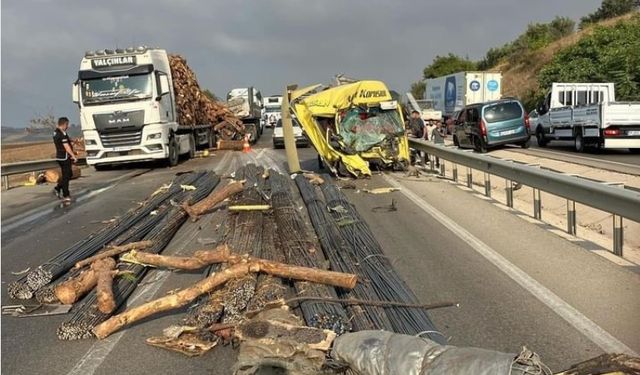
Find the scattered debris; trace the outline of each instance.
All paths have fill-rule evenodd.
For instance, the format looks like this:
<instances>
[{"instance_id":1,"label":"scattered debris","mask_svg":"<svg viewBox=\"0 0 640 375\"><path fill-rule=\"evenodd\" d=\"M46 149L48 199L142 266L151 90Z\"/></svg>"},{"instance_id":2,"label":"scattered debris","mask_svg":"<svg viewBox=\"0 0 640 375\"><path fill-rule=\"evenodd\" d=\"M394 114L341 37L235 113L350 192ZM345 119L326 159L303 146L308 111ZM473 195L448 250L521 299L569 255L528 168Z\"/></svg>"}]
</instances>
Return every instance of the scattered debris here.
<instances>
[{"instance_id":1,"label":"scattered debris","mask_svg":"<svg viewBox=\"0 0 640 375\"><path fill-rule=\"evenodd\" d=\"M372 211L375 212L394 212L398 210L396 205L396 201L397 200L393 199L391 200L391 204L386 206L379 206L372 208Z\"/></svg>"},{"instance_id":2,"label":"scattered debris","mask_svg":"<svg viewBox=\"0 0 640 375\"><path fill-rule=\"evenodd\" d=\"M370 194L376 194L374 195L380 194L384 194L398 191L401 189L399 188L386 187L384 188L364 189L361 190L362 192Z\"/></svg>"},{"instance_id":3,"label":"scattered debris","mask_svg":"<svg viewBox=\"0 0 640 375\"><path fill-rule=\"evenodd\" d=\"M2 306L2 315L11 315L17 317L26 317L41 316L65 314L69 312L73 305L47 304L40 304L36 305L18 305Z\"/></svg>"},{"instance_id":4,"label":"scattered debris","mask_svg":"<svg viewBox=\"0 0 640 375\"><path fill-rule=\"evenodd\" d=\"M271 206L267 205L234 205L232 206L228 206L228 210L232 212L243 211L266 211L271 209Z\"/></svg>"},{"instance_id":5,"label":"scattered debris","mask_svg":"<svg viewBox=\"0 0 640 375\"><path fill-rule=\"evenodd\" d=\"M19 271L15 272L11 272L12 276L13 275L19 276L25 274L30 271L30 268L26 268L26 269Z\"/></svg>"}]
</instances>

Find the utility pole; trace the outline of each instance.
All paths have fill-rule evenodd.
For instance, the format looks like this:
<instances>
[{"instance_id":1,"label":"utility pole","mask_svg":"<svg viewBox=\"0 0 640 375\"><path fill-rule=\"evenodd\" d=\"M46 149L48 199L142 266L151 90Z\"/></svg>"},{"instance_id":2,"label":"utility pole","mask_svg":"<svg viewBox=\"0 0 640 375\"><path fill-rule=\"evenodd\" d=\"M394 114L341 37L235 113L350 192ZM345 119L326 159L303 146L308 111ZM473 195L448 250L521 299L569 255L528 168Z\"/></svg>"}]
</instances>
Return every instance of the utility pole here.
<instances>
[{"instance_id":1,"label":"utility pole","mask_svg":"<svg viewBox=\"0 0 640 375\"><path fill-rule=\"evenodd\" d=\"M289 101L291 92L297 88L297 85L290 85L286 87L283 97L283 100L281 108L282 112L281 116L282 120L283 131L285 147L289 169L289 173L297 173L301 171L293 130L292 120L290 110L290 105Z\"/></svg>"}]
</instances>

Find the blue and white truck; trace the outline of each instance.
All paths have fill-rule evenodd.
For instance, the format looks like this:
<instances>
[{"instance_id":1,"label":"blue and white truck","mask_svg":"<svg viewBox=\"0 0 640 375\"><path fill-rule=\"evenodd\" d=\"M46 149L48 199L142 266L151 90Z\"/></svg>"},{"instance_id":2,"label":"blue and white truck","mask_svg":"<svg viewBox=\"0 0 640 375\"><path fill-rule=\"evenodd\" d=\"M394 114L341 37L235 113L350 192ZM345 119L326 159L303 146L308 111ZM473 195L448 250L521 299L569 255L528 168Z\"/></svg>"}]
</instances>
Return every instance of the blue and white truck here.
<instances>
[{"instance_id":1,"label":"blue and white truck","mask_svg":"<svg viewBox=\"0 0 640 375\"><path fill-rule=\"evenodd\" d=\"M451 116L456 112L460 111L466 105L498 100L502 98L502 77L500 72L466 71L426 80L425 99L433 102L433 109L441 111L444 116Z\"/></svg>"}]
</instances>

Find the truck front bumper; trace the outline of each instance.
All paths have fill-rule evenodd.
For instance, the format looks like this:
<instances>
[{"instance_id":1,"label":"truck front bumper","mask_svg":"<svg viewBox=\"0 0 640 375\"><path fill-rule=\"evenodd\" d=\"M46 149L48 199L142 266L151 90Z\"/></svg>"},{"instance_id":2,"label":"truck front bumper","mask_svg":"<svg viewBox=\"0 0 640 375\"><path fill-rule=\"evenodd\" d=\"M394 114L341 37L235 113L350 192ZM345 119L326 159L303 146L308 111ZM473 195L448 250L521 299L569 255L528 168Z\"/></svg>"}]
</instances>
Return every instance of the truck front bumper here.
<instances>
[{"instance_id":1,"label":"truck front bumper","mask_svg":"<svg viewBox=\"0 0 640 375\"><path fill-rule=\"evenodd\" d=\"M160 160L168 157L168 130L165 125L146 125L142 130L142 133L138 144L112 147L105 146L98 132L94 130L87 130L83 132L85 142L87 165L125 163L130 162ZM90 145L89 141L94 141ZM155 137L150 139L150 136Z\"/></svg>"}]
</instances>

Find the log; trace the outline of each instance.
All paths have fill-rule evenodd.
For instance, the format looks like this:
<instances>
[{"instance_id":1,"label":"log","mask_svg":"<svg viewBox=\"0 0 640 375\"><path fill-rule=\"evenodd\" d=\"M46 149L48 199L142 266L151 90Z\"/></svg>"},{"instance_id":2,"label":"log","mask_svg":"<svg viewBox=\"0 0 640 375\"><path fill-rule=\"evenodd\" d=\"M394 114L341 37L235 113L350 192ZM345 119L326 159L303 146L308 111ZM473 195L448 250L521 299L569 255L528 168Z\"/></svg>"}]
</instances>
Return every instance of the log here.
<instances>
[{"instance_id":1,"label":"log","mask_svg":"<svg viewBox=\"0 0 640 375\"><path fill-rule=\"evenodd\" d=\"M98 260L91 264L91 267L97 275L97 285L96 289L98 309L104 314L108 314L114 311L116 307L116 305L112 287L113 283L114 271L116 264L115 260L112 258L104 258Z\"/></svg>"},{"instance_id":2,"label":"log","mask_svg":"<svg viewBox=\"0 0 640 375\"><path fill-rule=\"evenodd\" d=\"M166 267L178 269L196 269L217 263L229 263L233 264L244 263L250 264L252 268L252 272L263 272L274 276L329 285L349 289L354 289L358 277L354 274L350 274L300 266L296 266L264 259L242 256L226 254L216 251L211 252L203 251L199 251L192 257L178 257L132 251L122 260L126 261L159 267ZM189 268L193 266L199 266L195 268Z\"/></svg>"},{"instance_id":3,"label":"log","mask_svg":"<svg viewBox=\"0 0 640 375\"><path fill-rule=\"evenodd\" d=\"M235 206L230 206L226 209L231 212L250 211L267 211L271 209L271 205L233 205Z\"/></svg>"},{"instance_id":4,"label":"log","mask_svg":"<svg viewBox=\"0 0 640 375\"><path fill-rule=\"evenodd\" d=\"M83 296L95 287L97 283L97 273L91 268L85 270L76 277L68 280L60 284L55 288L54 293L59 301L64 304L72 304L79 300Z\"/></svg>"},{"instance_id":5,"label":"log","mask_svg":"<svg viewBox=\"0 0 640 375\"><path fill-rule=\"evenodd\" d=\"M125 326L155 314L181 307L193 301L201 295L210 291L232 279L236 279L247 275L252 272L265 272L277 276L315 282L321 282L345 288L354 288L358 276L351 274L345 274L329 271L296 266L291 266L281 263L257 259L248 259L244 257L229 256L230 261L236 262L235 264L200 281L190 287L177 292L171 295L154 300L114 316L95 327L93 331L97 338L103 339Z\"/></svg>"},{"instance_id":6,"label":"log","mask_svg":"<svg viewBox=\"0 0 640 375\"><path fill-rule=\"evenodd\" d=\"M181 307L191 302L201 295L210 291L232 279L244 276L250 272L249 265L245 263L241 263L235 265L220 272L217 272L189 287L173 294L148 302L137 307L132 308L120 314L116 315L93 328L94 335L99 339L103 339L125 326L145 318L151 315Z\"/></svg>"},{"instance_id":7,"label":"log","mask_svg":"<svg viewBox=\"0 0 640 375\"><path fill-rule=\"evenodd\" d=\"M216 148L219 150L229 150L242 151L244 146L244 141L242 140L226 140L222 139L217 141Z\"/></svg>"},{"instance_id":8,"label":"log","mask_svg":"<svg viewBox=\"0 0 640 375\"><path fill-rule=\"evenodd\" d=\"M76 263L74 268L81 268L94 262L100 259L103 259L108 257L112 257L119 254L133 250L141 250L149 248L153 246L153 241L147 240L143 241L133 242L123 245L119 246L113 246L101 252L94 256L85 259Z\"/></svg>"},{"instance_id":9,"label":"log","mask_svg":"<svg viewBox=\"0 0 640 375\"><path fill-rule=\"evenodd\" d=\"M245 181L236 181L232 182L220 189L214 191L206 198L195 204L190 207L186 201L181 206L193 221L198 221L199 216L214 208L218 204L228 198L229 198L243 190Z\"/></svg>"}]
</instances>

